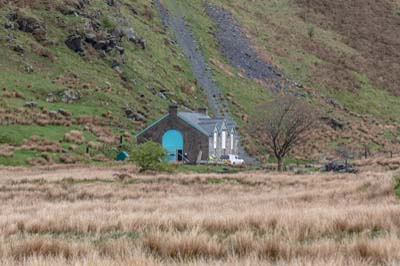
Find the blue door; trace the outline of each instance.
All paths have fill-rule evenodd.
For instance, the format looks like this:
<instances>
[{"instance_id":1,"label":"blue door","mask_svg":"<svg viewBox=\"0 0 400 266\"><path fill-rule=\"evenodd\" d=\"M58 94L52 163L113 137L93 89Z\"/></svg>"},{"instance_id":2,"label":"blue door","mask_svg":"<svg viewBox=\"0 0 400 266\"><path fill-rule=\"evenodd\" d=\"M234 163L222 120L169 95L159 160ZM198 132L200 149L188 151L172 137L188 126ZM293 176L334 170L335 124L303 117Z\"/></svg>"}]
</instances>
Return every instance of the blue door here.
<instances>
[{"instance_id":1,"label":"blue door","mask_svg":"<svg viewBox=\"0 0 400 266\"><path fill-rule=\"evenodd\" d=\"M164 134L162 138L162 145L165 150L167 150L167 154L166 161L172 162L173 161L177 161L178 159L178 154L182 155L183 153L183 136L180 131L174 130L169 130L164 133Z\"/></svg>"}]
</instances>

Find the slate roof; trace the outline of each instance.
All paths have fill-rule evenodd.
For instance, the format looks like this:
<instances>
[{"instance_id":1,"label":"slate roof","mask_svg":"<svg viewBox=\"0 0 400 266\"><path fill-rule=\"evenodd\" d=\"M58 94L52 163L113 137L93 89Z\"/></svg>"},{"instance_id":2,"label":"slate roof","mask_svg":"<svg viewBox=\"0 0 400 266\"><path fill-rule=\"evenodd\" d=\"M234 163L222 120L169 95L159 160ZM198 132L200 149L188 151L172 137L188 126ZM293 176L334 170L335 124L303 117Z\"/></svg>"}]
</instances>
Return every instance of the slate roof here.
<instances>
[{"instance_id":1,"label":"slate roof","mask_svg":"<svg viewBox=\"0 0 400 266\"><path fill-rule=\"evenodd\" d=\"M232 120L221 117L222 118L212 118L209 116L201 113L193 112L178 112L178 117L190 125L209 137L213 136L214 130L216 127L219 133L222 131L222 127L225 121L226 128L229 135L232 129L235 130L236 124ZM169 114L166 114L158 120L153 123L135 135L137 137L139 136L169 116Z\"/></svg>"},{"instance_id":2,"label":"slate roof","mask_svg":"<svg viewBox=\"0 0 400 266\"><path fill-rule=\"evenodd\" d=\"M220 118L212 118L209 116L201 113L191 112L178 112L178 117L179 117L196 128L202 131L208 135L208 136L212 136L216 127L219 132L223 131L222 130L222 127L225 121L225 124L227 128L228 133L230 133L232 129L235 129L236 124L231 120L226 120L228 119L222 117Z\"/></svg>"}]
</instances>

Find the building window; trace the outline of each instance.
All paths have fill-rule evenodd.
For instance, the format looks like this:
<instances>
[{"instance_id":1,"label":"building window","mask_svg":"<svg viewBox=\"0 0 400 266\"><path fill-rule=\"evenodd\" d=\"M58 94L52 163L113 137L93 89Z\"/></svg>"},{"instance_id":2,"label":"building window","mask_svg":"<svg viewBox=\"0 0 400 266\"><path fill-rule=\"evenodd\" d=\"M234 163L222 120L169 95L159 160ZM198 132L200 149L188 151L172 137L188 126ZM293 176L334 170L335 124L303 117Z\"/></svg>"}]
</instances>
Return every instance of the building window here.
<instances>
[{"instance_id":1,"label":"building window","mask_svg":"<svg viewBox=\"0 0 400 266\"><path fill-rule=\"evenodd\" d=\"M217 131L214 131L213 142L214 146L213 144L215 150L217 147Z\"/></svg>"},{"instance_id":2,"label":"building window","mask_svg":"<svg viewBox=\"0 0 400 266\"><path fill-rule=\"evenodd\" d=\"M228 133L224 130L223 132L222 130L222 140L221 147L224 151L226 148L226 133Z\"/></svg>"}]
</instances>

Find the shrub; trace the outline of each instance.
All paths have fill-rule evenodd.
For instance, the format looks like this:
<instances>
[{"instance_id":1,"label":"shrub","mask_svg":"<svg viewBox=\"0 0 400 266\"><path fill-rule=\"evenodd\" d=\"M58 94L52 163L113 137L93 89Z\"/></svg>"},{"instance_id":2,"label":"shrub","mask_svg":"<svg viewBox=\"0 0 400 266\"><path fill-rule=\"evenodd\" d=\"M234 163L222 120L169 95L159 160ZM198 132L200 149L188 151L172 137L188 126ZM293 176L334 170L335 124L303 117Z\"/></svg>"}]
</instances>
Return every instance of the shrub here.
<instances>
[{"instance_id":1,"label":"shrub","mask_svg":"<svg viewBox=\"0 0 400 266\"><path fill-rule=\"evenodd\" d=\"M315 34L315 30L314 25L313 27L312 25L308 27L308 37L312 40Z\"/></svg>"},{"instance_id":2,"label":"shrub","mask_svg":"<svg viewBox=\"0 0 400 266\"><path fill-rule=\"evenodd\" d=\"M131 158L137 165L140 169L140 172L151 170L160 170L163 165L163 160L166 156L166 152L161 145L152 141L150 141L143 144L135 146L132 151Z\"/></svg>"},{"instance_id":3,"label":"shrub","mask_svg":"<svg viewBox=\"0 0 400 266\"><path fill-rule=\"evenodd\" d=\"M104 29L109 30L113 30L111 29L115 28L115 24L107 17L104 17L101 22L102 25Z\"/></svg>"}]
</instances>

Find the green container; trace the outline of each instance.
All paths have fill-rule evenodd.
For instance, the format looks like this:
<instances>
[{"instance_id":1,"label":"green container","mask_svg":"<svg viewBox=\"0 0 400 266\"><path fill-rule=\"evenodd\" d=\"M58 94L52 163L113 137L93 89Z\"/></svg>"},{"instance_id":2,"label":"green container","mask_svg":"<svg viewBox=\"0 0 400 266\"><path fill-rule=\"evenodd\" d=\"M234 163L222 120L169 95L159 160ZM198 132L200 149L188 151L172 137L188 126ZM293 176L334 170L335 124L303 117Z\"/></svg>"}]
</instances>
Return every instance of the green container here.
<instances>
[{"instance_id":1,"label":"green container","mask_svg":"<svg viewBox=\"0 0 400 266\"><path fill-rule=\"evenodd\" d=\"M129 159L129 155L128 152L124 151L123 151L119 153L116 158L117 161L125 161L128 157Z\"/></svg>"}]
</instances>

